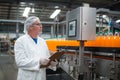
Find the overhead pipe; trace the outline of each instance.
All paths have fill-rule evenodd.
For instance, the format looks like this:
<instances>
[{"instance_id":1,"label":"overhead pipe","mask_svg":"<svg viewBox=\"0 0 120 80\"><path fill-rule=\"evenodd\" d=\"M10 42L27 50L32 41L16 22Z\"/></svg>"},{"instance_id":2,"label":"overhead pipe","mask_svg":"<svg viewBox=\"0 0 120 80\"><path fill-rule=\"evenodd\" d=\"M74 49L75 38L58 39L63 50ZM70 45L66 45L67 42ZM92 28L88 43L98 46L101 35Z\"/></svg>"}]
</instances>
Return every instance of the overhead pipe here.
<instances>
[{"instance_id":1,"label":"overhead pipe","mask_svg":"<svg viewBox=\"0 0 120 80\"><path fill-rule=\"evenodd\" d=\"M112 15L120 15L120 11L112 11L108 9L102 8L98 8L100 9L97 9L96 13L101 13L105 14L105 13L109 15L109 14Z\"/></svg>"},{"instance_id":2,"label":"overhead pipe","mask_svg":"<svg viewBox=\"0 0 120 80\"><path fill-rule=\"evenodd\" d=\"M24 23L24 20L10 20L4 19L0 19L0 22L15 22L16 23L17 22ZM41 23L46 24L59 24L53 21L41 21Z\"/></svg>"}]
</instances>

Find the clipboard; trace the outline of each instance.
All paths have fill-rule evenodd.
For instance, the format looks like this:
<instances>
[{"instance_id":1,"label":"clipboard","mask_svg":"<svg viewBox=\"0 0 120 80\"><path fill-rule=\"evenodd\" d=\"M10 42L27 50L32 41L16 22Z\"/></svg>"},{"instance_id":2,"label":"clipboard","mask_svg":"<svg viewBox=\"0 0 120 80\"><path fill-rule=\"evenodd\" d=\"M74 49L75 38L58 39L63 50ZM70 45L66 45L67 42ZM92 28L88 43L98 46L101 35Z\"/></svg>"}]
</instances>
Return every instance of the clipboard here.
<instances>
[{"instance_id":1,"label":"clipboard","mask_svg":"<svg viewBox=\"0 0 120 80\"><path fill-rule=\"evenodd\" d=\"M57 52L55 53L51 56L49 58L50 60L47 65L41 65L40 68L44 68L49 66L51 61L55 61L53 60L58 59L65 53L63 52Z\"/></svg>"}]
</instances>

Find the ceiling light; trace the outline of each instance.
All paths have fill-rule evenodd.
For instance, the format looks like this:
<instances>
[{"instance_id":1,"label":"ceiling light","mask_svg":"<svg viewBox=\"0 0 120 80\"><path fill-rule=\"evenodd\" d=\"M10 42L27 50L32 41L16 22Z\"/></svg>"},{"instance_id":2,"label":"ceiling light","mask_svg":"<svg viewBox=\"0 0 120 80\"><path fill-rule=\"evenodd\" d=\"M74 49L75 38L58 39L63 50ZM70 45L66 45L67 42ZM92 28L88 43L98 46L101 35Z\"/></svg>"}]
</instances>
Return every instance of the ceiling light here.
<instances>
[{"instance_id":1,"label":"ceiling light","mask_svg":"<svg viewBox=\"0 0 120 80\"><path fill-rule=\"evenodd\" d=\"M26 7L23 14L24 17L28 17L28 14L30 10L30 7Z\"/></svg>"},{"instance_id":2,"label":"ceiling light","mask_svg":"<svg viewBox=\"0 0 120 80\"><path fill-rule=\"evenodd\" d=\"M34 7L33 9L32 7L32 13L36 12L35 11Z\"/></svg>"},{"instance_id":3,"label":"ceiling light","mask_svg":"<svg viewBox=\"0 0 120 80\"><path fill-rule=\"evenodd\" d=\"M61 11L60 9L57 9L51 14L50 18L52 19L56 17Z\"/></svg>"},{"instance_id":4,"label":"ceiling light","mask_svg":"<svg viewBox=\"0 0 120 80\"><path fill-rule=\"evenodd\" d=\"M120 19L115 21L117 22L115 23L120 23Z\"/></svg>"},{"instance_id":5,"label":"ceiling light","mask_svg":"<svg viewBox=\"0 0 120 80\"><path fill-rule=\"evenodd\" d=\"M60 7L58 6L53 7L57 9Z\"/></svg>"},{"instance_id":6,"label":"ceiling light","mask_svg":"<svg viewBox=\"0 0 120 80\"><path fill-rule=\"evenodd\" d=\"M103 18L107 18L107 15L102 15Z\"/></svg>"}]
</instances>

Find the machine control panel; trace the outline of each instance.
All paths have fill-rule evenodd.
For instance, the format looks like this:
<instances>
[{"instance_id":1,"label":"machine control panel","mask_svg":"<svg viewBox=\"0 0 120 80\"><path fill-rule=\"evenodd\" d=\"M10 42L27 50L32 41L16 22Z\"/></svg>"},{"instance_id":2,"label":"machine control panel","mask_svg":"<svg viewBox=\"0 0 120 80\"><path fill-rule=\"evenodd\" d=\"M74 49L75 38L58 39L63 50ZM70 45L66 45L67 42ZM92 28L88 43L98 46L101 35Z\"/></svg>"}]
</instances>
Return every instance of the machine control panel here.
<instances>
[{"instance_id":1,"label":"machine control panel","mask_svg":"<svg viewBox=\"0 0 120 80\"><path fill-rule=\"evenodd\" d=\"M71 11L68 11L66 15L66 24L67 28L66 29L67 39L74 40L95 40L96 34L96 8L86 7L79 7Z\"/></svg>"}]
</instances>

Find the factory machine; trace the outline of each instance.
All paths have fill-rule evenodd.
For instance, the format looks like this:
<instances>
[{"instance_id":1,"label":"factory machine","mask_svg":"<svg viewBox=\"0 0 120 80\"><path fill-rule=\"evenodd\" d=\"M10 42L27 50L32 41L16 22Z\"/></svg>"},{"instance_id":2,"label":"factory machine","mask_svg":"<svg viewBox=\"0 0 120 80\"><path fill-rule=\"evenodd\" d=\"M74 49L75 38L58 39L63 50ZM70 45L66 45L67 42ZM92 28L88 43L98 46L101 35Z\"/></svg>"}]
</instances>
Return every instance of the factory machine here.
<instances>
[{"instance_id":1,"label":"factory machine","mask_svg":"<svg viewBox=\"0 0 120 80\"><path fill-rule=\"evenodd\" d=\"M95 36L96 31L95 26L96 28L95 24L96 26L96 10L95 8L91 8L87 6L88 7L79 7L73 10L68 12L66 16L66 31L67 29L66 33L67 31L66 35L67 35L66 39L71 40L78 40L79 44L79 50L76 51L78 52L75 51L77 55L75 56L77 57L73 56L73 59L76 58L75 60L76 66L73 61L73 65L75 65L74 71L75 71L74 75L77 76L73 78L80 80L82 80L90 80L86 78L86 79L85 78L85 74L87 78L88 72L86 65L85 67L84 59L84 55L83 57L84 51L84 42L88 40L95 40L96 34ZM66 61L70 61L69 59L70 59L69 57L68 60ZM68 69L64 68L62 68L66 70ZM65 52L67 52L66 49ZM67 63L66 67L68 65ZM65 71L68 72L70 71ZM78 53L80 54L77 54Z\"/></svg>"},{"instance_id":2,"label":"factory machine","mask_svg":"<svg viewBox=\"0 0 120 80\"><path fill-rule=\"evenodd\" d=\"M119 80L120 70L120 54L119 56L120 48L120 43L116 44L114 44L117 40L118 42L120 41L120 37L118 36L100 36L96 37L96 40L92 41L86 41L84 45L83 57L84 61L84 66L86 73L84 73L85 78L87 75L87 80ZM62 56L60 60L60 64L59 66L64 70L75 79L77 80L79 72L78 74L79 66L78 68L79 50L79 41L68 40L56 40L56 42L58 41L59 43L60 44L56 45L56 50L61 51L61 50L65 51L64 55ZM66 45L58 45L64 43ZM112 44L109 44L110 42ZM54 39L53 42L55 41ZM49 45L49 40L48 43ZM109 43L107 43L108 41ZM111 40L112 39L114 40ZM70 44L67 44L68 43Z\"/></svg>"},{"instance_id":3,"label":"factory machine","mask_svg":"<svg viewBox=\"0 0 120 80\"><path fill-rule=\"evenodd\" d=\"M72 77L73 77L74 80L120 80L120 43L120 39L119 35L103 36L96 36L95 26L96 18L96 10L95 8L85 7L80 7L72 11L68 12L66 17L67 21L66 26L67 24L67 38L62 40L48 40L46 41L50 50L55 51L63 51L64 53L64 54L60 59L60 61L59 66ZM54 46L53 44L54 42Z\"/></svg>"},{"instance_id":4,"label":"factory machine","mask_svg":"<svg viewBox=\"0 0 120 80\"><path fill-rule=\"evenodd\" d=\"M75 56L78 57L74 60L76 60L75 64L76 62L76 66L75 70L76 69L75 71L74 69L75 73L74 75L75 75L77 80L87 80L91 79L89 77L88 71L87 68L88 70L87 65L86 67L84 60L85 62L84 55L84 42L88 40L95 40L96 34L95 36L96 30L96 9L94 8L92 8L88 6L83 6L85 7L79 7L67 13L66 18L66 24L67 30L66 28L67 35L66 39L71 40L78 40L79 42L78 50L78 54Z\"/></svg>"},{"instance_id":5,"label":"factory machine","mask_svg":"<svg viewBox=\"0 0 120 80\"><path fill-rule=\"evenodd\" d=\"M120 80L120 47L120 36L118 35L114 35L116 36L96 36L96 40L89 40L84 42L84 49L83 54L84 62L83 60L85 70L84 74L84 78L86 78L82 80L119 80ZM79 50L80 42L78 40L74 40L56 39L51 39L46 41L49 48L49 50L54 51L64 51L64 55L62 56L61 57L59 61L59 67L60 67L72 77L73 77L74 80L78 80L78 78L79 72L78 72L80 68L78 64L79 62ZM81 80L83 79L79 79Z\"/></svg>"}]
</instances>

